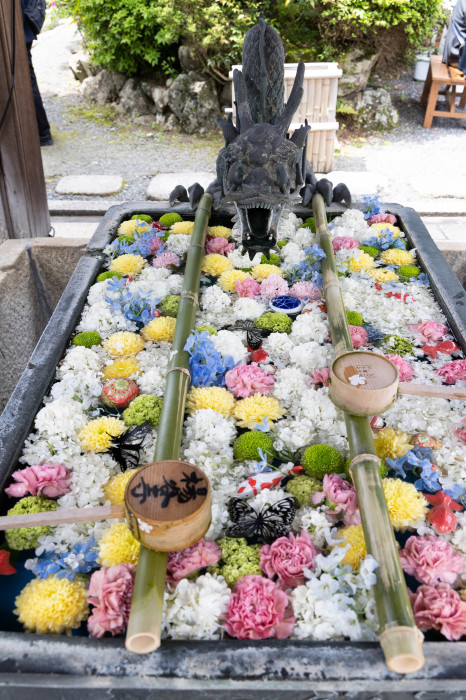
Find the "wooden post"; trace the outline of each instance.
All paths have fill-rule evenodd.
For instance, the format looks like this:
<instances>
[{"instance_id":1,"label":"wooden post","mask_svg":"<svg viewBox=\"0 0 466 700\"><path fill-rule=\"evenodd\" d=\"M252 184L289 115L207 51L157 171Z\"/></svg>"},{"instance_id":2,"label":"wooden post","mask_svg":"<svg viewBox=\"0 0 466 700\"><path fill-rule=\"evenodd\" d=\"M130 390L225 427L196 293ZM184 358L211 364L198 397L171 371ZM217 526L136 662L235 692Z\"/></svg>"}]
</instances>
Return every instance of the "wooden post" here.
<instances>
[{"instance_id":1,"label":"wooden post","mask_svg":"<svg viewBox=\"0 0 466 700\"><path fill-rule=\"evenodd\" d=\"M7 103L14 65L15 82L7 114L0 132L0 242L9 238L26 238L48 236L50 229L50 219L48 209L45 183L37 124L31 84L20 0L1 0L0 5L0 118ZM13 60L13 35L15 39L15 55ZM13 15L15 20L13 28Z\"/></svg>"}]
</instances>

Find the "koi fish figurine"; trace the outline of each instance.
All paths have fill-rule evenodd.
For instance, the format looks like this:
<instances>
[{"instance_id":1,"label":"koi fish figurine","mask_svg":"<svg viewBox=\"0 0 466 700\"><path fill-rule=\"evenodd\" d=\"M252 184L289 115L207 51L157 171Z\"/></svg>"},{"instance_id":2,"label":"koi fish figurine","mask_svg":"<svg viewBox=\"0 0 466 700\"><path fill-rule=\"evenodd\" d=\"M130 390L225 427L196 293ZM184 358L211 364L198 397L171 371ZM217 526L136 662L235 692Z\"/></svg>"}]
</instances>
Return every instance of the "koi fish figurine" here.
<instances>
[{"instance_id":1,"label":"koi fish figurine","mask_svg":"<svg viewBox=\"0 0 466 700\"><path fill-rule=\"evenodd\" d=\"M267 472L261 472L257 473L240 483L236 493L236 496L240 498L246 498L257 495L263 491L274 487L281 483L282 479L293 474L299 474L303 471L303 467L299 465L287 468L283 471Z\"/></svg>"},{"instance_id":2,"label":"koi fish figurine","mask_svg":"<svg viewBox=\"0 0 466 700\"><path fill-rule=\"evenodd\" d=\"M402 300L405 304L409 304L417 301L413 296L407 293L402 294L401 292L395 292L389 291L391 292L384 292L385 296L389 297L393 297L397 299ZM375 288L380 291L382 291L382 287L379 283L375 283Z\"/></svg>"},{"instance_id":3,"label":"koi fish figurine","mask_svg":"<svg viewBox=\"0 0 466 700\"><path fill-rule=\"evenodd\" d=\"M453 511L463 510L463 506L454 501L449 495L443 492L438 492L434 494L423 494L427 501L434 506L427 514L427 519L438 533L442 533L453 532L456 528L457 523L455 515Z\"/></svg>"}]
</instances>

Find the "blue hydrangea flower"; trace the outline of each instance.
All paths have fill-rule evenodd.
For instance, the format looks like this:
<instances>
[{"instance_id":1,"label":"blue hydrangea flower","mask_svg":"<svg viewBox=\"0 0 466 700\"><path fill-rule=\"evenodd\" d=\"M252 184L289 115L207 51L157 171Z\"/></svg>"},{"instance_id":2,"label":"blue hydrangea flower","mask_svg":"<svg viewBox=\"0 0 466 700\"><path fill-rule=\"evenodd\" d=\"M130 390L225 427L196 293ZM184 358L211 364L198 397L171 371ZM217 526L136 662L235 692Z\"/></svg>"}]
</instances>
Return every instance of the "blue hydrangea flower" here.
<instances>
[{"instance_id":1,"label":"blue hydrangea flower","mask_svg":"<svg viewBox=\"0 0 466 700\"><path fill-rule=\"evenodd\" d=\"M322 284L322 276L320 275L321 265L321 260L326 257L324 251L314 244L309 248L305 249L306 259L290 267L288 271L292 283L299 281L310 281L319 286Z\"/></svg>"},{"instance_id":2,"label":"blue hydrangea flower","mask_svg":"<svg viewBox=\"0 0 466 700\"><path fill-rule=\"evenodd\" d=\"M434 493L438 491L442 488L439 482L440 473L432 468L432 465L429 460L422 460L419 464L421 471L420 478L414 482L414 486L421 491L426 491L429 493Z\"/></svg>"},{"instance_id":3,"label":"blue hydrangea flower","mask_svg":"<svg viewBox=\"0 0 466 700\"><path fill-rule=\"evenodd\" d=\"M368 342L374 345L376 345L382 342L385 336L385 334L374 327L370 325L367 325L362 327L364 328L368 334Z\"/></svg>"},{"instance_id":4,"label":"blue hydrangea flower","mask_svg":"<svg viewBox=\"0 0 466 700\"><path fill-rule=\"evenodd\" d=\"M269 432L271 429L268 421L268 417L266 416L265 416L260 424L255 424L254 426L254 430L257 430L264 433Z\"/></svg>"},{"instance_id":5,"label":"blue hydrangea flower","mask_svg":"<svg viewBox=\"0 0 466 700\"><path fill-rule=\"evenodd\" d=\"M66 578L71 581L78 575L88 573L97 566L98 551L96 540L92 537L85 542L74 545L70 551L60 555L54 552L50 552L39 558L33 567L32 570L35 575L42 579L54 574L59 578Z\"/></svg>"},{"instance_id":6,"label":"blue hydrangea flower","mask_svg":"<svg viewBox=\"0 0 466 700\"><path fill-rule=\"evenodd\" d=\"M257 473L268 472L272 471L272 467L267 463L267 456L260 447L259 449L258 447L258 453L260 457L260 461L256 461Z\"/></svg>"},{"instance_id":7,"label":"blue hydrangea flower","mask_svg":"<svg viewBox=\"0 0 466 700\"><path fill-rule=\"evenodd\" d=\"M193 331L187 340L184 349L190 354L189 362L192 385L196 387L225 386L225 373L236 365L231 356L223 357L216 349L210 338L208 331L197 332Z\"/></svg>"},{"instance_id":8,"label":"blue hydrangea flower","mask_svg":"<svg viewBox=\"0 0 466 700\"><path fill-rule=\"evenodd\" d=\"M146 325L155 317L158 304L160 303L160 298L156 297L153 292L144 292L141 290L130 290L126 285L126 280L112 279L109 283L107 289L109 292L118 293L118 297L105 296L105 301L109 304L111 311L119 311L128 319L143 325Z\"/></svg>"},{"instance_id":9,"label":"blue hydrangea flower","mask_svg":"<svg viewBox=\"0 0 466 700\"><path fill-rule=\"evenodd\" d=\"M383 213L382 203L381 203L378 195L361 195L365 203L365 210L364 217L366 220L379 213Z\"/></svg>"},{"instance_id":10,"label":"blue hydrangea flower","mask_svg":"<svg viewBox=\"0 0 466 700\"><path fill-rule=\"evenodd\" d=\"M466 491L463 487L458 484L454 484L451 489L444 489L444 493L448 495L456 502L466 507Z\"/></svg>"},{"instance_id":11,"label":"blue hydrangea flower","mask_svg":"<svg viewBox=\"0 0 466 700\"><path fill-rule=\"evenodd\" d=\"M429 279L427 274L425 273L421 273L415 278L413 278L410 280L416 284L423 285L429 285Z\"/></svg>"}]
</instances>

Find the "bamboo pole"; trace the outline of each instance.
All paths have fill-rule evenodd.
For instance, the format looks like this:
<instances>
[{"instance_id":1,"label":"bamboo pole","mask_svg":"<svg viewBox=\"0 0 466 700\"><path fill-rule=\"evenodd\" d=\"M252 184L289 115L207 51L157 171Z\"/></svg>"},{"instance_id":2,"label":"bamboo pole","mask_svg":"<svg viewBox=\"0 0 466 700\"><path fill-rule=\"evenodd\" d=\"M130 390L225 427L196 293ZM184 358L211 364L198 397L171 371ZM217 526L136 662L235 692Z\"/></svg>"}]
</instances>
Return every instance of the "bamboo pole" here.
<instances>
[{"instance_id":1,"label":"bamboo pole","mask_svg":"<svg viewBox=\"0 0 466 700\"><path fill-rule=\"evenodd\" d=\"M177 318L170 362L168 367L161 418L158 431L154 460L178 459L179 455L186 398L190 382L189 363L189 356L184 347L194 325L198 302L198 293L207 227L212 205L212 196L206 193L202 196L196 213L190 248L188 252L183 285ZM126 637L126 648L136 653L148 653L160 647L160 635L166 570L168 554L151 550L141 546Z\"/></svg>"},{"instance_id":2,"label":"bamboo pole","mask_svg":"<svg viewBox=\"0 0 466 700\"><path fill-rule=\"evenodd\" d=\"M398 673L410 673L422 668L424 661L422 646L423 637L420 631L416 628L383 489L380 473L380 461L377 457L368 418L355 416L345 412L345 421L350 448L351 462L350 467L358 499L367 551L378 561L377 578L374 592L381 631L380 641L388 668ZM318 246L325 251L326 257L322 262L322 271L324 283L324 291L333 346L336 356L354 349L348 327L330 234L328 230L324 200L320 194L315 194L312 200Z\"/></svg>"}]
</instances>

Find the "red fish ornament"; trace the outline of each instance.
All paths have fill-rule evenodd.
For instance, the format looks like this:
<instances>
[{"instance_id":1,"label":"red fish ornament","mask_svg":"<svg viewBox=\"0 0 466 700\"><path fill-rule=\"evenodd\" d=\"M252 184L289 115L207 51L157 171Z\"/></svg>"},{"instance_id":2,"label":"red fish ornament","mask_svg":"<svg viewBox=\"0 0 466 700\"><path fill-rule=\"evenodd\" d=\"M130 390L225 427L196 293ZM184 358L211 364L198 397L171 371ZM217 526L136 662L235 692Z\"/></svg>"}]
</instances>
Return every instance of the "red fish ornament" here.
<instances>
[{"instance_id":1,"label":"red fish ornament","mask_svg":"<svg viewBox=\"0 0 466 700\"><path fill-rule=\"evenodd\" d=\"M427 501L434 506L427 514L427 519L438 533L443 533L452 532L455 530L457 523L455 515L453 511L463 510L463 506L454 501L448 494L442 492L438 492L434 494L423 494Z\"/></svg>"},{"instance_id":2,"label":"red fish ornament","mask_svg":"<svg viewBox=\"0 0 466 700\"><path fill-rule=\"evenodd\" d=\"M401 292L395 292L389 291L391 292L384 292L385 296L395 298L401 300L406 304L416 302L416 299L411 295L407 293L402 294ZM379 283L375 283L375 288L380 291L382 291L382 287Z\"/></svg>"},{"instance_id":3,"label":"red fish ornament","mask_svg":"<svg viewBox=\"0 0 466 700\"><path fill-rule=\"evenodd\" d=\"M436 359L438 353L451 354L460 350L460 348L457 344L452 341L446 340L435 346L428 346L428 345L421 347L422 351L432 359Z\"/></svg>"},{"instance_id":4,"label":"red fish ornament","mask_svg":"<svg viewBox=\"0 0 466 700\"><path fill-rule=\"evenodd\" d=\"M248 350L250 350L250 357L251 362L255 362L259 364L263 363L268 361L268 355L265 350L263 350L260 346L260 348L256 350L252 350L251 351L249 347Z\"/></svg>"},{"instance_id":5,"label":"red fish ornament","mask_svg":"<svg viewBox=\"0 0 466 700\"><path fill-rule=\"evenodd\" d=\"M285 468L284 471L264 472L260 472L244 480L239 486L236 493L237 497L242 498L246 498L257 495L263 491L274 487L281 483L283 478L292 474L300 474L303 470L303 466L292 466L294 467Z\"/></svg>"},{"instance_id":6,"label":"red fish ornament","mask_svg":"<svg viewBox=\"0 0 466 700\"><path fill-rule=\"evenodd\" d=\"M0 550L0 575L8 575L16 573L16 569L9 563L9 559L10 553L6 550Z\"/></svg>"}]
</instances>

